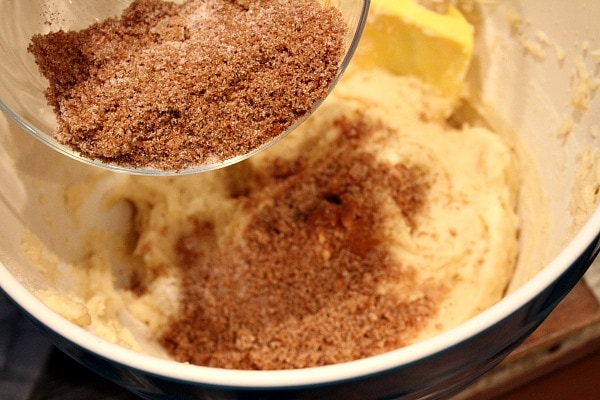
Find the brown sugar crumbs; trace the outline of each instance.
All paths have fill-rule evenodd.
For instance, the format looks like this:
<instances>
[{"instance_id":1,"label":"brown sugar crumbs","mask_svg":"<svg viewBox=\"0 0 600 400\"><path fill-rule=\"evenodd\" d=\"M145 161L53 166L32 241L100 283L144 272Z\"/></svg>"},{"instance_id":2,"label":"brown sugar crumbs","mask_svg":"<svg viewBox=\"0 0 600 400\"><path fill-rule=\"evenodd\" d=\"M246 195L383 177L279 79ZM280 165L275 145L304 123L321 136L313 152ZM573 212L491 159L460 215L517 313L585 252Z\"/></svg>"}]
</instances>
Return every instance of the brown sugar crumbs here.
<instances>
[{"instance_id":1,"label":"brown sugar crumbs","mask_svg":"<svg viewBox=\"0 0 600 400\"><path fill-rule=\"evenodd\" d=\"M316 102L325 97L338 72L345 47L344 40L347 28L338 9L323 6L316 0L192 0L179 4L156 0L136 0L117 18L110 18L80 31L59 31L33 37L29 46L41 72L49 81L46 96L58 119L55 140L72 148L84 157L129 167L177 170L217 163L252 152L278 136L311 111Z\"/></svg>"},{"instance_id":2,"label":"brown sugar crumbs","mask_svg":"<svg viewBox=\"0 0 600 400\"><path fill-rule=\"evenodd\" d=\"M382 284L392 282L402 287L418 286L414 270L393 259L384 246L382 203L381 193L388 193L410 227L423 205L427 190L425 173L414 167L384 165L359 149L362 138L370 133L369 125L344 119L335 124L341 133L326 160L311 161L303 157L291 160L275 159L264 169L248 171L247 188L232 187L232 195L245 201L251 220L239 238L229 241L225 247L217 244L214 224L209 220L196 221L194 230L180 238L177 249L184 282L180 313L161 339L163 345L177 360L213 367L268 370L310 367L349 361L375 355L404 346L427 319L436 313L435 295L425 295L408 300L392 291L381 291ZM424 293L435 293L438 287Z\"/></svg>"}]
</instances>

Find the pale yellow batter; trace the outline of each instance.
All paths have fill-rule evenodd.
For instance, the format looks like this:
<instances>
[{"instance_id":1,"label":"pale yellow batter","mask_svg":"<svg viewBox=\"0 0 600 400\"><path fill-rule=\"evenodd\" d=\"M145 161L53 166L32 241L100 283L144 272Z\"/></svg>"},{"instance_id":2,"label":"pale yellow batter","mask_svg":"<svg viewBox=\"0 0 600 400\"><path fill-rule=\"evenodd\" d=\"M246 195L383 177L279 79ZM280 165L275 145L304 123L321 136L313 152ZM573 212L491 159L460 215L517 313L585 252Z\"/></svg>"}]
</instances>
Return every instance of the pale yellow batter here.
<instances>
[{"instance_id":1,"label":"pale yellow batter","mask_svg":"<svg viewBox=\"0 0 600 400\"><path fill-rule=\"evenodd\" d=\"M164 355L151 341L166 329L168 322L179 310L181 276L177 267L177 240L192 229L195 221L209 219L214 222L218 245L237 235L251 217L240 201L230 196L231 182L244 177L244 168L256 170L269 166L277 156L289 159L304 155L317 162L327 159L331 145L339 135L334 122L344 116L351 118L357 114L379 128L360 149L385 165L414 167L424 171L428 185L423 206L409 226L401 210L392 204L389 193L381 193L382 211L387 216L383 234L386 250L401 264L415 272L418 285L408 287L401 282L388 281L380 286L381 293L393 292L407 300L431 295L422 291L431 286L448 288L437 297L437 311L415 330L407 333L411 343L429 337L463 322L501 299L512 276L518 251L517 199L520 181L518 160L512 145L491 130L466 124L458 127L449 124L444 118L452 112L460 92L460 83L441 90L416 77L396 74L384 65L365 65L357 62L346 74L333 93L312 117L292 134L266 151L235 167L197 175L168 178L129 177L109 191L108 206L130 202L134 209L133 235L107 237L100 232L90 232L88 256L79 262L61 266L72 278L72 285L58 291L53 288L38 291L38 297L66 318L108 340L141 351ZM71 199L90 188L83 184L71 187ZM43 272L48 275L58 274L56 264ZM131 276L141 281L139 285L131 285ZM112 179L111 175L101 175L95 180ZM457 68L466 68L461 57ZM463 71L454 71L462 80Z\"/></svg>"},{"instance_id":2,"label":"pale yellow batter","mask_svg":"<svg viewBox=\"0 0 600 400\"><path fill-rule=\"evenodd\" d=\"M136 211L135 225L139 235L135 244L134 257L128 256L126 246L110 246L111 240L94 238L90 240L90 257L68 269L76 283L60 297L54 291L38 293L46 303L69 319L109 340L139 349L134 333L127 327L130 315L143 324L133 326L143 336L160 334L170 316L177 312L178 282L176 243L180 236L191 229L194 220L209 218L215 222L218 238L223 242L241 229L249 218L241 203L229 195L229 184L243 168L263 168L276 156L291 158L310 152L310 157L327 159L329 144L338 135L332 124L341 115L351 115L358 109L370 120L382 122L383 126L363 148L383 163L420 167L426 171L429 184L424 209L415 216L414 228L409 228L399 209L388 206L386 232L388 251L418 273L417 281L442 284L452 288L439 303L439 312L422 329L411 334L415 342L456 325L498 301L511 278L518 251L516 204L518 185L518 164L514 153L501 137L483 128L453 128L439 118L439 110L447 106L446 100L435 96L430 88L415 78L396 76L384 70L350 71L318 112L291 136L240 166L198 175L159 179L133 176L111 192L110 202L131 201ZM111 265L110 250L123 252L122 258L131 260L129 267L145 280L149 288L141 297L127 287L116 285L115 267ZM400 282L386 282L381 291L403 290L399 294L408 299L423 296L420 287L407 288Z\"/></svg>"}]
</instances>

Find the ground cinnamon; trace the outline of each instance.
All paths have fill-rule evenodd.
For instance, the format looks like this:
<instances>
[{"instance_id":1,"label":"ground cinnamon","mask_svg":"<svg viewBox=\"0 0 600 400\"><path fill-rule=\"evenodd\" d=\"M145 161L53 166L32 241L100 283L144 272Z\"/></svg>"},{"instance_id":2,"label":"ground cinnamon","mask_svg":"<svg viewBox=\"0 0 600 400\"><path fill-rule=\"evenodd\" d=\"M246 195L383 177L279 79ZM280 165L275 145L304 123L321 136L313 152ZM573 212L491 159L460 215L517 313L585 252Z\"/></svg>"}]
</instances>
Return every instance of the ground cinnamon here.
<instances>
[{"instance_id":1,"label":"ground cinnamon","mask_svg":"<svg viewBox=\"0 0 600 400\"><path fill-rule=\"evenodd\" d=\"M347 29L339 11L333 7L325 8L316 0L237 0L192 0L179 4L156 0L135 0L119 18L111 18L79 31L60 31L33 37L28 50L34 55L41 72L49 81L46 97L56 114L58 125L54 137L86 157L129 167L177 170L219 162L251 152L278 136L311 110L316 101L325 96L338 71L344 48L344 36Z\"/></svg>"},{"instance_id":2,"label":"ground cinnamon","mask_svg":"<svg viewBox=\"0 0 600 400\"><path fill-rule=\"evenodd\" d=\"M382 292L381 287L387 283L412 287L423 284L416 281L415 271L394 259L385 249L382 225L384 218L381 193L388 193L407 220L412 220L419 212L425 200L427 185L424 173L415 167L382 165L371 155L360 150L362 140L374 129L368 123L342 118L336 124L341 136L332 146L329 158L310 161L306 157L290 160L278 159L270 160L268 169L247 170L245 189L233 184L231 195L244 201L252 217L243 233L223 247L217 244L213 221L197 220L194 230L182 236L178 244L179 262L184 279L181 312L161 339L162 344L177 360L213 367L268 370L310 367L349 361L385 352L405 345L436 310L436 299L425 296L407 300L393 291ZM426 293L435 293L440 288L430 288Z\"/></svg>"}]
</instances>

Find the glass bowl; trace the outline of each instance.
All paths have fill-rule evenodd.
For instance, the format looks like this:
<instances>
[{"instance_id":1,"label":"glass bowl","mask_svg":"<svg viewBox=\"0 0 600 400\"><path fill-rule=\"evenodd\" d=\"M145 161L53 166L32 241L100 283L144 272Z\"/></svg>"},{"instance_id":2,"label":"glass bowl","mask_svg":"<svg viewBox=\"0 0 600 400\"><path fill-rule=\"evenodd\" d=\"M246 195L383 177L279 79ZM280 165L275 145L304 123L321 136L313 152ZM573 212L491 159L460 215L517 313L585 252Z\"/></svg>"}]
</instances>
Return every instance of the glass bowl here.
<instances>
[{"instance_id":1,"label":"glass bowl","mask_svg":"<svg viewBox=\"0 0 600 400\"><path fill-rule=\"evenodd\" d=\"M78 30L109 17L118 16L130 2L125 0L79 1L55 0L51 1L33 0L14 1L2 0L0 4L0 14L5 22L0 27L0 109L21 126L25 131L60 153L84 163L112 170L145 175L168 175L203 172L230 165L249 157L266 148L295 129L310 113L300 119L283 133L252 151L212 164L208 163L189 167L182 170L166 170L155 168L135 168L88 158L55 140L52 135L56 127L56 119L52 109L47 103L44 93L48 83L40 74L33 57L27 50L31 37L35 34L46 33L59 30ZM346 68L353 54L362 32L369 8L369 0L322 0L323 5L336 7L340 10L349 29L345 38L346 53L342 61L337 75L330 87L332 89ZM313 105L312 112L321 104L321 100Z\"/></svg>"}]
</instances>

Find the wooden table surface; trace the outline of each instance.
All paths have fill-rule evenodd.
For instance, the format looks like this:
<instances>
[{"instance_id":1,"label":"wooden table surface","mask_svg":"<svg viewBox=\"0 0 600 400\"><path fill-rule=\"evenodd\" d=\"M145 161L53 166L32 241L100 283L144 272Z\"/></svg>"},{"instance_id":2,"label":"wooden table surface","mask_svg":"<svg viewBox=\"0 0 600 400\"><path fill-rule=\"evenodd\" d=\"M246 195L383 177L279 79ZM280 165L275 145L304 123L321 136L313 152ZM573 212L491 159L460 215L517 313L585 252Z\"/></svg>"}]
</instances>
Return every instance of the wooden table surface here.
<instances>
[{"instance_id":1,"label":"wooden table surface","mask_svg":"<svg viewBox=\"0 0 600 400\"><path fill-rule=\"evenodd\" d=\"M600 321L600 303L598 295L599 287L592 287L585 281L581 281L557 307L534 333L502 363L457 398L461 400L519 400L523 399L566 400L600 400Z\"/></svg>"}]
</instances>

